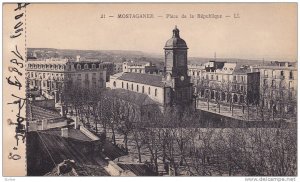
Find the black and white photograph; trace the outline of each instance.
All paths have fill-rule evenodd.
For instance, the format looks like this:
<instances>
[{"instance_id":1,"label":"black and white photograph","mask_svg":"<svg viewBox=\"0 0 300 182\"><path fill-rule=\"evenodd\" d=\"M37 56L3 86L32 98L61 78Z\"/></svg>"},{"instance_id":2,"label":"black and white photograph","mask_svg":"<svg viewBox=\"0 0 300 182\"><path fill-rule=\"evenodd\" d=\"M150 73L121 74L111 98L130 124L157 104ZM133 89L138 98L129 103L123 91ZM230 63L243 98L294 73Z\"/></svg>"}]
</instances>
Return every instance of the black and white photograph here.
<instances>
[{"instance_id":1,"label":"black and white photograph","mask_svg":"<svg viewBox=\"0 0 300 182\"><path fill-rule=\"evenodd\" d=\"M295 181L298 175L297 142L298 30L298 3L2 3L3 13L3 102L3 176L118 176L122 177L157 176L164 177L168 176L227 177L222 180L231 180L231 177L245 177L244 181Z\"/></svg>"}]
</instances>

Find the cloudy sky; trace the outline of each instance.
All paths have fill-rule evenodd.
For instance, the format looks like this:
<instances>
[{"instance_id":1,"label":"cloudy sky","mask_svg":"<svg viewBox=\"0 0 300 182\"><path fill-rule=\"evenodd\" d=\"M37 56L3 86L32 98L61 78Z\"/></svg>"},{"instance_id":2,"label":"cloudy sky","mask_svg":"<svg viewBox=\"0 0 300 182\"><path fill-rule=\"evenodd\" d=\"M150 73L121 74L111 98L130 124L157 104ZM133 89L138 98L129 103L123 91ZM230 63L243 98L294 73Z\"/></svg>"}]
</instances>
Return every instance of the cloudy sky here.
<instances>
[{"instance_id":1,"label":"cloudy sky","mask_svg":"<svg viewBox=\"0 0 300 182\"><path fill-rule=\"evenodd\" d=\"M297 7L296 3L272 3L251 4L243 3L235 4L231 3L225 4L214 4L209 4L101 4L32 4L27 7L27 37L28 47L37 47L69 49L98 50L135 50L159 54L163 54L163 48L165 43L172 35L172 30L176 24L180 30L181 37L187 42L189 49L189 56L198 57L213 57L216 51L217 57L232 58L264 59L295 60L297 57ZM117 18L117 14L137 14L142 13L153 14L155 18L151 19L123 19ZM222 15L222 18L217 19L211 18L204 19L196 18L180 18L183 13L186 15L209 14ZM178 15L179 18L166 18L166 14ZM233 18L234 14L239 14L239 18ZM105 14L106 18L101 18L101 14Z\"/></svg>"}]
</instances>

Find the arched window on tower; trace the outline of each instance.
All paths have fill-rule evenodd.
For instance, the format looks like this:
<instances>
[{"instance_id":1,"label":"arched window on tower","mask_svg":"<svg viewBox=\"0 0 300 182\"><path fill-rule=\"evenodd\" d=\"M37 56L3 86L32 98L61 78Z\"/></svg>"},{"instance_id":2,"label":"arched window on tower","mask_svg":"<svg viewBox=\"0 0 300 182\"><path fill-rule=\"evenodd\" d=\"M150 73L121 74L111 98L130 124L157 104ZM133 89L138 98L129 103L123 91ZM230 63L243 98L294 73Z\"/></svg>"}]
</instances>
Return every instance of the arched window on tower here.
<instances>
[{"instance_id":1,"label":"arched window on tower","mask_svg":"<svg viewBox=\"0 0 300 182\"><path fill-rule=\"evenodd\" d=\"M157 96L157 89L155 89L155 96Z\"/></svg>"},{"instance_id":2,"label":"arched window on tower","mask_svg":"<svg viewBox=\"0 0 300 182\"><path fill-rule=\"evenodd\" d=\"M128 91L129 87L128 83L127 82L126 88Z\"/></svg>"},{"instance_id":3,"label":"arched window on tower","mask_svg":"<svg viewBox=\"0 0 300 182\"><path fill-rule=\"evenodd\" d=\"M142 86L142 93L144 93L144 86Z\"/></svg>"},{"instance_id":4,"label":"arched window on tower","mask_svg":"<svg viewBox=\"0 0 300 182\"><path fill-rule=\"evenodd\" d=\"M124 88L124 83L122 81L122 88Z\"/></svg>"},{"instance_id":5,"label":"arched window on tower","mask_svg":"<svg viewBox=\"0 0 300 182\"><path fill-rule=\"evenodd\" d=\"M139 92L139 85L137 85L137 92Z\"/></svg>"},{"instance_id":6,"label":"arched window on tower","mask_svg":"<svg viewBox=\"0 0 300 182\"><path fill-rule=\"evenodd\" d=\"M132 91L134 87L132 83L131 88Z\"/></svg>"},{"instance_id":7,"label":"arched window on tower","mask_svg":"<svg viewBox=\"0 0 300 182\"><path fill-rule=\"evenodd\" d=\"M151 93L151 88L149 86L148 91L149 96Z\"/></svg>"}]
</instances>

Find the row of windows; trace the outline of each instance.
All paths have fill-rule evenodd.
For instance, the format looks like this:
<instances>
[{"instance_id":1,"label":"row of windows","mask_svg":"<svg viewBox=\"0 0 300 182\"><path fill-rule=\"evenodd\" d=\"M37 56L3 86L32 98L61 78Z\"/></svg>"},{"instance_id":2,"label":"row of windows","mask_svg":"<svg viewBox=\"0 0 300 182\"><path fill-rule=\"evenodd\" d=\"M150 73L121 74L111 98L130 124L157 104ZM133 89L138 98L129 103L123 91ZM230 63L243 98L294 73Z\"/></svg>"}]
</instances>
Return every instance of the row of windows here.
<instances>
[{"instance_id":1,"label":"row of windows","mask_svg":"<svg viewBox=\"0 0 300 182\"><path fill-rule=\"evenodd\" d=\"M280 75L279 76L278 74L279 78L283 78L284 79L285 78L284 71L280 71ZM272 70L272 77L277 78L276 75L277 77L276 73L276 70ZM289 71L289 79L293 79L293 71ZM264 77L268 77L268 70L264 70Z\"/></svg>"},{"instance_id":2,"label":"row of windows","mask_svg":"<svg viewBox=\"0 0 300 182\"><path fill-rule=\"evenodd\" d=\"M274 88L278 87L278 86L282 88L286 87L285 86L285 85L282 81L278 83L277 84L276 80L272 80L271 83L271 85L270 86ZM289 81L288 83L288 87L289 89L293 88L293 84L292 81ZM263 85L266 86L268 86L268 80L266 79L263 80Z\"/></svg>"},{"instance_id":3,"label":"row of windows","mask_svg":"<svg viewBox=\"0 0 300 182\"><path fill-rule=\"evenodd\" d=\"M201 90L200 95L202 97L207 98L209 97L211 99L225 101L230 102L232 98L232 101L235 103L241 102L239 103L244 103L245 101L245 97L242 95L232 94L232 95L228 93L222 92L220 93L216 91L212 90L209 93L209 90L205 90L205 93L204 90Z\"/></svg>"},{"instance_id":4,"label":"row of windows","mask_svg":"<svg viewBox=\"0 0 300 182\"><path fill-rule=\"evenodd\" d=\"M45 64L47 65L41 64L28 64L28 68L43 69L54 69L59 70L63 70L67 67L64 65L59 65Z\"/></svg>"},{"instance_id":5,"label":"row of windows","mask_svg":"<svg viewBox=\"0 0 300 182\"><path fill-rule=\"evenodd\" d=\"M46 73L41 73L33 72L29 72L30 77L32 78L40 76L42 76L42 78L46 78ZM48 73L47 72L47 76L51 76L49 75L53 76L60 77L58 76L63 77L64 75L65 74L61 74L55 73L57 74L51 73L52 74Z\"/></svg>"},{"instance_id":6,"label":"row of windows","mask_svg":"<svg viewBox=\"0 0 300 182\"><path fill-rule=\"evenodd\" d=\"M106 64L100 63L98 66L98 68L102 69L106 68L107 70L112 71L113 69L113 64ZM90 68L88 64L84 64L83 67L83 69L88 69ZM82 65L81 64L77 64L76 67L76 69L82 69ZM97 69L96 64L92 64L91 67L92 69L96 69L96 67Z\"/></svg>"},{"instance_id":7,"label":"row of windows","mask_svg":"<svg viewBox=\"0 0 300 182\"><path fill-rule=\"evenodd\" d=\"M136 88L133 83L130 85L128 84L130 83L126 83L126 89L129 90L140 92L140 87L137 83ZM151 95L151 87L148 87L147 93L149 94L147 95ZM145 93L145 88L143 85L141 88L141 93ZM121 84L121 88L125 89L125 85L123 81ZM154 90L154 95L157 96L157 92L158 92L156 88ZM114 80L113 85L115 87L116 87L116 83Z\"/></svg>"}]
</instances>

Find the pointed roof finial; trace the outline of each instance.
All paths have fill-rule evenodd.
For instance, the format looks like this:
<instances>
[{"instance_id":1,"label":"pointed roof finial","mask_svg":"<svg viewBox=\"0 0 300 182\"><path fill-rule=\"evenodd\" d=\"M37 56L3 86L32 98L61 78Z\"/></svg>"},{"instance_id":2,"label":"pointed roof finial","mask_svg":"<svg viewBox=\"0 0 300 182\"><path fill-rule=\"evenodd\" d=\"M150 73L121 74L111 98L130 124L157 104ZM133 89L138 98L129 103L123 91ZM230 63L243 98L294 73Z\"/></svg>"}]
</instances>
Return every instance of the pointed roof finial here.
<instances>
[{"instance_id":1,"label":"pointed roof finial","mask_svg":"<svg viewBox=\"0 0 300 182\"><path fill-rule=\"evenodd\" d=\"M175 25L175 28L173 30L173 37L176 38L180 38L179 33L179 28L178 30L177 25Z\"/></svg>"}]
</instances>

